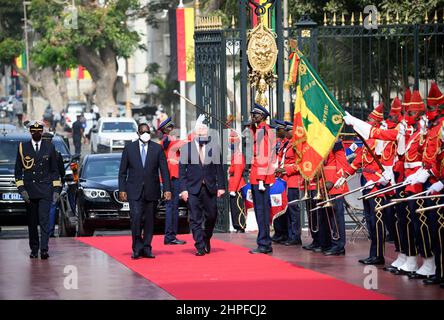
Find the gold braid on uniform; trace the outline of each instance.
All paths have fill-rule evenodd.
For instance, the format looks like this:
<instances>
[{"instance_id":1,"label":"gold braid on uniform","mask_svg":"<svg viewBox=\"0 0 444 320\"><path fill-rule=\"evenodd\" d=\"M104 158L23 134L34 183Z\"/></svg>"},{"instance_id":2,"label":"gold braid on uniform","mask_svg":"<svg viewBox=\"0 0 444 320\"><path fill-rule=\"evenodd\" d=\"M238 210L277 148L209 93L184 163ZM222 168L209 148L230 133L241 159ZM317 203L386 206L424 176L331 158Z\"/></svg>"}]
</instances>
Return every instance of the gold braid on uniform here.
<instances>
[{"instance_id":1,"label":"gold braid on uniform","mask_svg":"<svg viewBox=\"0 0 444 320\"><path fill-rule=\"evenodd\" d=\"M427 243L432 244L429 229L427 223L427 217L423 211L419 214L419 220L421 224L420 228L422 239L423 239L424 253L425 258L428 258L426 247L426 243L425 239L424 230L423 231L424 227L426 230L429 242ZM424 201L423 199L419 199L415 201L418 205L418 208L421 209L423 208Z\"/></svg>"},{"instance_id":2,"label":"gold braid on uniform","mask_svg":"<svg viewBox=\"0 0 444 320\"><path fill-rule=\"evenodd\" d=\"M384 234L384 230L383 232L381 236L382 236L382 239L380 239L380 235L379 234L377 225L380 224L382 225L382 231L385 227L383 221L383 214L382 210L380 210L382 198L380 197L376 197L375 200L376 204L375 211L376 223L376 227L377 243L376 249L377 251L377 256L380 256L379 249L379 244L381 240L384 243L385 239ZM382 246L383 250L382 255L384 255L384 245Z\"/></svg>"},{"instance_id":3,"label":"gold braid on uniform","mask_svg":"<svg viewBox=\"0 0 444 320\"><path fill-rule=\"evenodd\" d=\"M444 231L444 213L440 210L443 208L438 208L437 212L438 218L437 217L438 227L438 232L439 242L440 252L444 252L442 247L443 243L442 235ZM441 274L436 276L439 276L441 279L444 278L444 267L443 254L441 254L440 257L440 261L439 261L441 268ZM436 205L440 204L440 199L436 197Z\"/></svg>"},{"instance_id":4,"label":"gold braid on uniform","mask_svg":"<svg viewBox=\"0 0 444 320\"><path fill-rule=\"evenodd\" d=\"M237 193L237 201L236 203L238 208L240 212L240 213L238 217L238 222L240 227L241 226L244 230L246 227L246 222L247 216L245 211L240 204L240 201L241 197L238 191ZM241 220L241 216L243 216L245 221L244 225L242 225Z\"/></svg>"},{"instance_id":5,"label":"gold braid on uniform","mask_svg":"<svg viewBox=\"0 0 444 320\"><path fill-rule=\"evenodd\" d=\"M29 170L33 167L34 163L34 159L26 160L23 154L23 150L22 143L20 143L19 146L19 153L21 157L21 159L24 169Z\"/></svg>"}]
</instances>

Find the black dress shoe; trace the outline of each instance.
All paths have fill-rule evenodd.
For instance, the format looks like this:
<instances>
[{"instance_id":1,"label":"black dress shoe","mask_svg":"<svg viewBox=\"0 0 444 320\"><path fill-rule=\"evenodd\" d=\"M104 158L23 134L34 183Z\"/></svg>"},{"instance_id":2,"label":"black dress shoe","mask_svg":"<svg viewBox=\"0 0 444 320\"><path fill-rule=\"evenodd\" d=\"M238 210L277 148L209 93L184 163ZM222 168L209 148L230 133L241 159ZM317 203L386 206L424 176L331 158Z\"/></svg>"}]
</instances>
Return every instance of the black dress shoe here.
<instances>
[{"instance_id":1,"label":"black dress shoe","mask_svg":"<svg viewBox=\"0 0 444 320\"><path fill-rule=\"evenodd\" d=\"M425 285L438 285L443 283L444 285L444 279L439 278L435 276L427 279L424 279L423 282Z\"/></svg>"},{"instance_id":2,"label":"black dress shoe","mask_svg":"<svg viewBox=\"0 0 444 320\"><path fill-rule=\"evenodd\" d=\"M204 256L205 254L204 250L202 249L198 249L195 254L197 256Z\"/></svg>"},{"instance_id":3,"label":"black dress shoe","mask_svg":"<svg viewBox=\"0 0 444 320\"><path fill-rule=\"evenodd\" d=\"M285 241L286 239L285 237L281 236L273 236L271 239L272 241L276 243L280 243L281 241Z\"/></svg>"},{"instance_id":4,"label":"black dress shoe","mask_svg":"<svg viewBox=\"0 0 444 320\"><path fill-rule=\"evenodd\" d=\"M47 251L42 251L41 254L41 259L44 260L48 259L49 257L49 255Z\"/></svg>"},{"instance_id":5,"label":"black dress shoe","mask_svg":"<svg viewBox=\"0 0 444 320\"><path fill-rule=\"evenodd\" d=\"M34 259L38 258L38 252L31 252L29 257L32 259Z\"/></svg>"},{"instance_id":6,"label":"black dress shoe","mask_svg":"<svg viewBox=\"0 0 444 320\"><path fill-rule=\"evenodd\" d=\"M148 253L144 252L140 255L144 258L154 259L155 257L152 253Z\"/></svg>"},{"instance_id":7,"label":"black dress shoe","mask_svg":"<svg viewBox=\"0 0 444 320\"><path fill-rule=\"evenodd\" d=\"M237 228L236 233L245 233L245 229L238 229Z\"/></svg>"},{"instance_id":8,"label":"black dress shoe","mask_svg":"<svg viewBox=\"0 0 444 320\"><path fill-rule=\"evenodd\" d=\"M272 248L258 248L260 247L253 249L249 251L249 253L254 254L265 254L272 253Z\"/></svg>"},{"instance_id":9,"label":"black dress shoe","mask_svg":"<svg viewBox=\"0 0 444 320\"><path fill-rule=\"evenodd\" d=\"M405 271L401 269L397 269L397 270L393 272L393 274L398 275L409 275L415 273L413 272Z\"/></svg>"},{"instance_id":10,"label":"black dress shoe","mask_svg":"<svg viewBox=\"0 0 444 320\"><path fill-rule=\"evenodd\" d=\"M131 256L131 259L135 260L140 258L141 257L140 254L133 252Z\"/></svg>"},{"instance_id":11,"label":"black dress shoe","mask_svg":"<svg viewBox=\"0 0 444 320\"><path fill-rule=\"evenodd\" d=\"M365 262L373 258L369 257L367 258L358 260L360 263L365 264Z\"/></svg>"},{"instance_id":12,"label":"black dress shoe","mask_svg":"<svg viewBox=\"0 0 444 320\"><path fill-rule=\"evenodd\" d=\"M313 250L313 248L317 247L315 244L311 243L312 244L302 246L303 249L308 250Z\"/></svg>"},{"instance_id":13,"label":"black dress shoe","mask_svg":"<svg viewBox=\"0 0 444 320\"><path fill-rule=\"evenodd\" d=\"M321 247L313 247L312 250L314 252L319 253L323 251Z\"/></svg>"},{"instance_id":14,"label":"black dress shoe","mask_svg":"<svg viewBox=\"0 0 444 320\"><path fill-rule=\"evenodd\" d=\"M398 269L397 267L389 266L385 267L384 266L383 270L388 272L392 272L393 273L397 271Z\"/></svg>"},{"instance_id":15,"label":"black dress shoe","mask_svg":"<svg viewBox=\"0 0 444 320\"><path fill-rule=\"evenodd\" d=\"M323 252L324 255L329 256L334 255L336 256L341 255L345 255L345 249L335 250L337 249L329 249L331 250L327 250Z\"/></svg>"},{"instance_id":16,"label":"black dress shoe","mask_svg":"<svg viewBox=\"0 0 444 320\"><path fill-rule=\"evenodd\" d=\"M408 275L409 280L410 279L428 279L433 277L433 275L422 275L415 272Z\"/></svg>"},{"instance_id":17,"label":"black dress shoe","mask_svg":"<svg viewBox=\"0 0 444 320\"><path fill-rule=\"evenodd\" d=\"M287 241L283 244L286 246L302 245L300 244L302 244L301 240L293 240L289 241Z\"/></svg>"},{"instance_id":18,"label":"black dress shoe","mask_svg":"<svg viewBox=\"0 0 444 320\"><path fill-rule=\"evenodd\" d=\"M205 241L204 253L205 252L207 254L209 254L211 250L211 247L210 240L209 240Z\"/></svg>"},{"instance_id":19,"label":"black dress shoe","mask_svg":"<svg viewBox=\"0 0 444 320\"><path fill-rule=\"evenodd\" d=\"M167 245L182 245L186 244L186 241L177 239L174 239L174 240L166 242L164 240L164 244Z\"/></svg>"},{"instance_id":20,"label":"black dress shoe","mask_svg":"<svg viewBox=\"0 0 444 320\"><path fill-rule=\"evenodd\" d=\"M380 257L375 257L368 259L364 260L363 264L368 265L384 265L385 263L385 262L384 258Z\"/></svg>"}]
</instances>

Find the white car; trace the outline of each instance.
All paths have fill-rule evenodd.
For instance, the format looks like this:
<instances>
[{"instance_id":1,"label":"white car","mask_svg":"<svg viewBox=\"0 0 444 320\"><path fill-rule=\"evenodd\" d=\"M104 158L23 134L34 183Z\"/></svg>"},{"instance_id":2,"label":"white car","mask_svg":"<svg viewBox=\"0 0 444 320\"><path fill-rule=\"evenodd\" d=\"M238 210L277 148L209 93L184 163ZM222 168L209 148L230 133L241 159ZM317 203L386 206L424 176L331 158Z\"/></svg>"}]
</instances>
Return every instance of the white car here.
<instances>
[{"instance_id":1,"label":"white car","mask_svg":"<svg viewBox=\"0 0 444 320\"><path fill-rule=\"evenodd\" d=\"M105 118L100 118L96 126L91 131L91 153L100 153L121 152L126 144L138 139L137 128L137 124L133 118L122 118L109 117Z\"/></svg>"},{"instance_id":2,"label":"white car","mask_svg":"<svg viewBox=\"0 0 444 320\"><path fill-rule=\"evenodd\" d=\"M72 128L72 124L77 120L77 116L80 115L85 112L86 108L86 103L78 101L69 101L66 109L65 116L65 124L66 128Z\"/></svg>"}]
</instances>

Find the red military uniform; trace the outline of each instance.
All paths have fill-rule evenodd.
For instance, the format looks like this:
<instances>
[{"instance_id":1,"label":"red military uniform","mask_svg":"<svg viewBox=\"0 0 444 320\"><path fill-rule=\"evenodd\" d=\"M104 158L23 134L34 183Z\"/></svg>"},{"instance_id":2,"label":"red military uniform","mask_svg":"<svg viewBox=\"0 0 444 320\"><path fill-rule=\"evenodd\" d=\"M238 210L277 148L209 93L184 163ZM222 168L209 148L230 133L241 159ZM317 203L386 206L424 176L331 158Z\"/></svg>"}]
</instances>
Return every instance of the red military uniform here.
<instances>
[{"instance_id":1,"label":"red military uniform","mask_svg":"<svg viewBox=\"0 0 444 320\"><path fill-rule=\"evenodd\" d=\"M335 142L341 145L341 148L334 148L329 154L324 162L324 174L325 180L330 182L334 184L338 179L344 176L344 174L350 166L346 158L345 151L344 147L342 146L342 142ZM341 187L337 188L333 187L328 191L329 195L336 195L344 193L350 191L346 182Z\"/></svg>"},{"instance_id":2,"label":"red military uniform","mask_svg":"<svg viewBox=\"0 0 444 320\"><path fill-rule=\"evenodd\" d=\"M250 183L253 185L257 185L261 179L265 184L269 184L274 183L275 177L273 165L275 160L275 152L274 147L272 144L275 140L275 133L265 121L263 121L256 127L253 126L254 141L253 152L253 156L250 174Z\"/></svg>"},{"instance_id":3,"label":"red military uniform","mask_svg":"<svg viewBox=\"0 0 444 320\"><path fill-rule=\"evenodd\" d=\"M362 147L361 149L357 151L357 154L351 165L345 170L347 174L352 175L360 168L362 168L363 175L367 182L371 181L375 182L379 180L382 176L382 172L379 166L375 160L369 152L366 147ZM377 140L372 138L372 139L367 140L367 143L374 153L377 142ZM375 186L371 189L371 193L377 190Z\"/></svg>"},{"instance_id":4,"label":"red military uniform","mask_svg":"<svg viewBox=\"0 0 444 320\"><path fill-rule=\"evenodd\" d=\"M228 192L238 192L246 184L244 179L242 175L245 168L245 158L242 153L238 149L232 153L231 158L230 166L228 171L229 175L228 182Z\"/></svg>"},{"instance_id":5,"label":"red military uniform","mask_svg":"<svg viewBox=\"0 0 444 320\"><path fill-rule=\"evenodd\" d=\"M170 174L170 178L179 178L179 168L180 152L180 148L188 142L185 140L179 140L174 136L165 135L161 142L161 144L164 150L168 165L168 169Z\"/></svg>"}]
</instances>

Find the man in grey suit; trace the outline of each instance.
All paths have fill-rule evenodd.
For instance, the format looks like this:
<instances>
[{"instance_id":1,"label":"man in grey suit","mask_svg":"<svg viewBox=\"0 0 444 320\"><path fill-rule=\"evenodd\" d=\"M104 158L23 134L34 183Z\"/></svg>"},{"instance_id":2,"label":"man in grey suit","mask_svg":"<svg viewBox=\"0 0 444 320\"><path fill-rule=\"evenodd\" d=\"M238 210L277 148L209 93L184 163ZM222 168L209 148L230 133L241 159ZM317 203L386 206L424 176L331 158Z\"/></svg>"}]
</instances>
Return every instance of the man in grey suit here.
<instances>
[{"instance_id":1,"label":"man in grey suit","mask_svg":"<svg viewBox=\"0 0 444 320\"><path fill-rule=\"evenodd\" d=\"M149 127L145 122L138 126L139 139L126 145L123 151L119 172L119 196L121 201L129 201L131 222L132 242L132 259L137 259L141 257L153 258L151 243L153 235L154 214L157 207L158 200L161 198L161 191L159 177L159 170L162 177L164 196L166 200L171 200L170 184L170 180L167 163L162 147L157 143L150 141Z\"/></svg>"}]
</instances>

